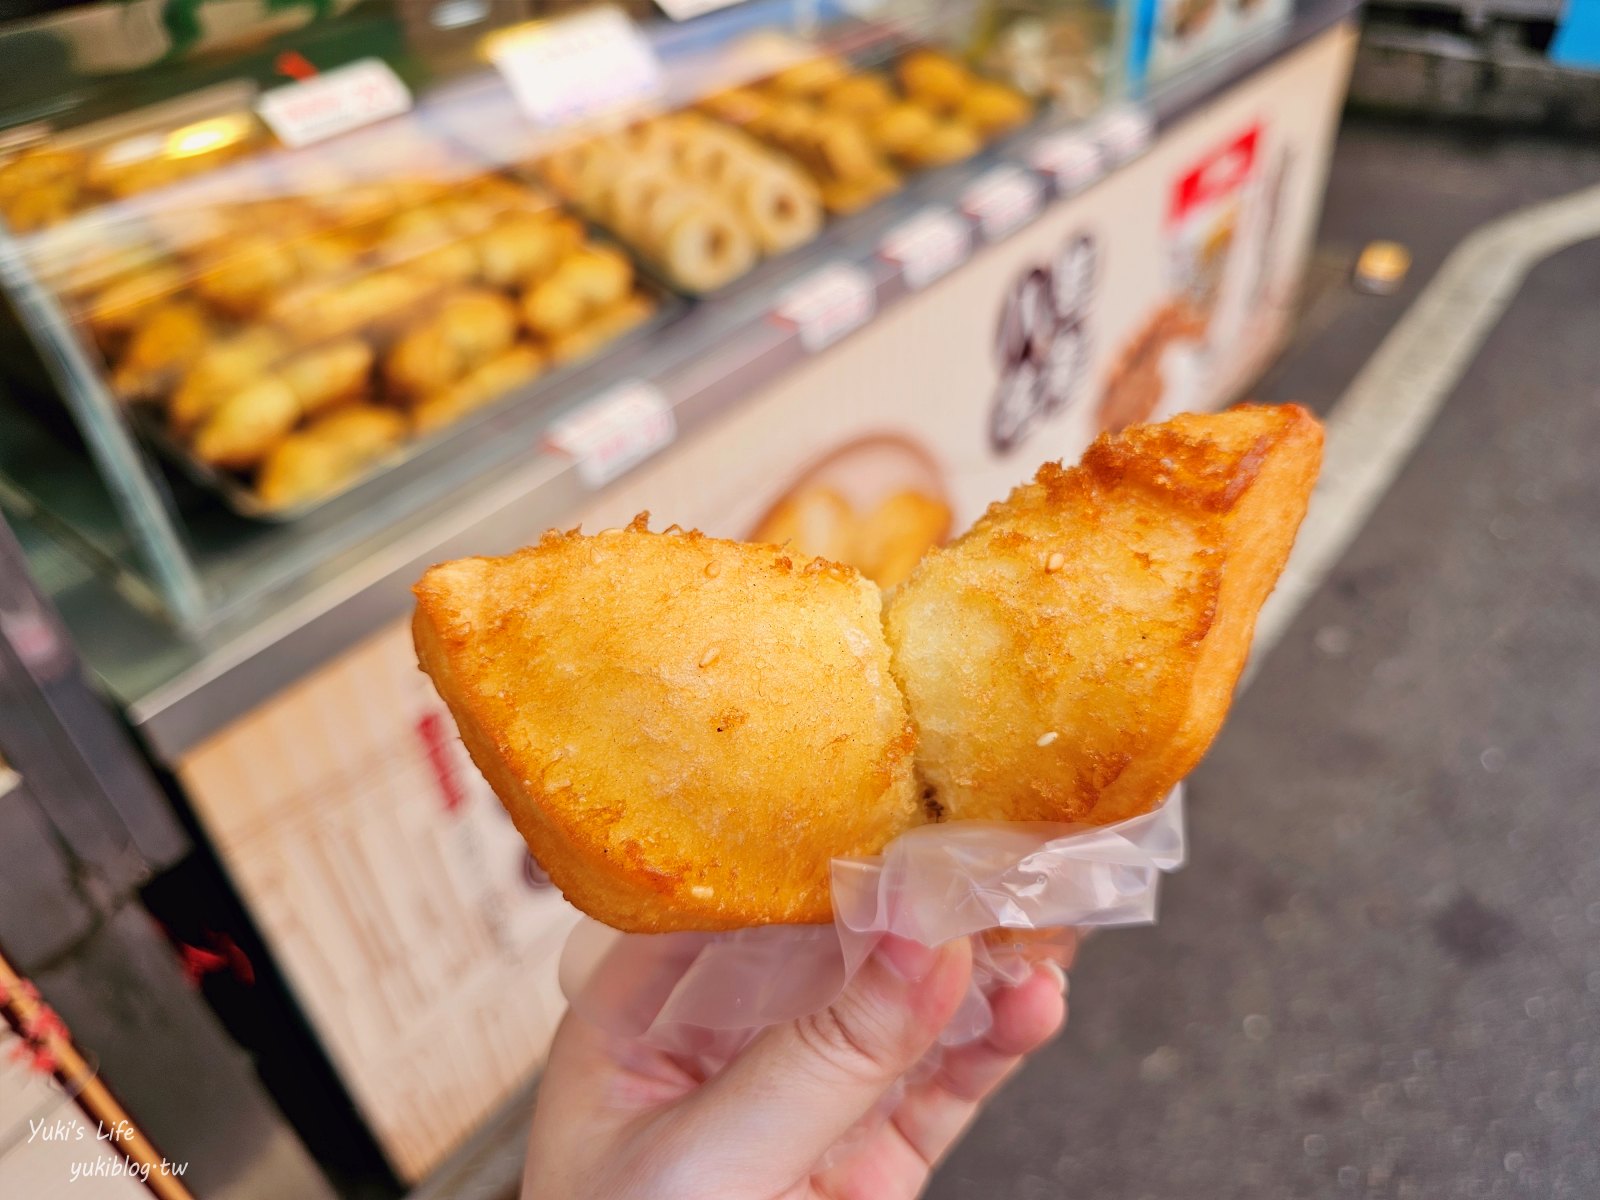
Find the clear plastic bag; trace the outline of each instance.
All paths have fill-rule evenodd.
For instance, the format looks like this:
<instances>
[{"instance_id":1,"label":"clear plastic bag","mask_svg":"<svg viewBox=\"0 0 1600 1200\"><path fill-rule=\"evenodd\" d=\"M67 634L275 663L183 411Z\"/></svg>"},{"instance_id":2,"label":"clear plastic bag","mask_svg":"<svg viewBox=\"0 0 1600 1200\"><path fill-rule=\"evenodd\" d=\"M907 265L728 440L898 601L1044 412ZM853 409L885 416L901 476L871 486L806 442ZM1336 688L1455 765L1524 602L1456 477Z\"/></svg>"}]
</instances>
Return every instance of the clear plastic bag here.
<instances>
[{"instance_id":1,"label":"clear plastic bag","mask_svg":"<svg viewBox=\"0 0 1600 1200\"><path fill-rule=\"evenodd\" d=\"M561 965L561 985L577 1016L619 1037L635 1039L689 1063L704 1077L713 1074L763 1028L820 1010L833 1001L886 933L934 946L962 936L972 938L974 969L969 993L919 1074L936 1067L941 1048L977 1040L991 1028L990 996L999 988L1022 983L1051 945L1081 928L1148 923L1154 921L1159 877L1183 864L1185 845L1181 789L1148 814L1108 826L967 822L924 826L897 839L878 857L834 860L832 878L835 918L833 925L768 926L723 933L621 934L586 918L569 936Z\"/></svg>"}]
</instances>

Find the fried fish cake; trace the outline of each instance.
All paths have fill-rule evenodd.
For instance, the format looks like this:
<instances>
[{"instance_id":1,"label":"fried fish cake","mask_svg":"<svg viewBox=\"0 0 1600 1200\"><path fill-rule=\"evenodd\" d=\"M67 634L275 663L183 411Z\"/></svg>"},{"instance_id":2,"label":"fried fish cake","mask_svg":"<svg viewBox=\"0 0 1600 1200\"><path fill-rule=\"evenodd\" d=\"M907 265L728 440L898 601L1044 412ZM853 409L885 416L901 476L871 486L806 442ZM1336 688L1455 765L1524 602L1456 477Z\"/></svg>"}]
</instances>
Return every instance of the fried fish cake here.
<instances>
[{"instance_id":1,"label":"fried fish cake","mask_svg":"<svg viewBox=\"0 0 1600 1200\"><path fill-rule=\"evenodd\" d=\"M1284 565L1318 470L1322 437L1318 423L1299 407L1242 406L1223 414L1184 416L1097 439L1076 469L1047 464L949 548L932 551L887 605L886 624L896 673L919 733L918 770L947 818L1111 822L1149 811L1198 762L1219 729L1249 649L1256 615Z\"/></svg>"},{"instance_id":2,"label":"fried fish cake","mask_svg":"<svg viewBox=\"0 0 1600 1200\"><path fill-rule=\"evenodd\" d=\"M464 743L553 881L583 911L619 929L647 932L831 920L830 861L834 856L875 852L922 817L912 772L914 734L890 671L877 588L848 567L794 556L780 547L741 544L690 533L650 533L642 517L627 528L589 536L555 533L509 557L467 559L435 566L418 583L414 634L420 661L458 722Z\"/></svg>"}]
</instances>

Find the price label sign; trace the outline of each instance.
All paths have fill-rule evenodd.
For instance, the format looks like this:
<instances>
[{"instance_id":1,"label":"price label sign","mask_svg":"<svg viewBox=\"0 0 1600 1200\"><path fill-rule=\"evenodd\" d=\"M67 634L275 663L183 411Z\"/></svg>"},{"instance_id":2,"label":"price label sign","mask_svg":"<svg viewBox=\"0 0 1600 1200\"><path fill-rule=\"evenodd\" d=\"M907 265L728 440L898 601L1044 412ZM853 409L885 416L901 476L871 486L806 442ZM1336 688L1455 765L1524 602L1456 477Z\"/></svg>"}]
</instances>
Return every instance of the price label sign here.
<instances>
[{"instance_id":1,"label":"price label sign","mask_svg":"<svg viewBox=\"0 0 1600 1200\"><path fill-rule=\"evenodd\" d=\"M870 277L860 266L836 261L814 271L785 292L773 314L779 321L795 328L802 344L809 353L820 351L867 322L875 312L876 292Z\"/></svg>"},{"instance_id":2,"label":"price label sign","mask_svg":"<svg viewBox=\"0 0 1600 1200\"><path fill-rule=\"evenodd\" d=\"M411 93L386 62L371 57L262 93L256 104L256 112L283 144L293 148L309 145L408 111L412 105Z\"/></svg>"},{"instance_id":3,"label":"price label sign","mask_svg":"<svg viewBox=\"0 0 1600 1200\"><path fill-rule=\"evenodd\" d=\"M677 430L672 410L661 390L645 380L630 380L609 389L554 422L545 436L547 446L573 459L583 482L594 489L605 485L673 442Z\"/></svg>"},{"instance_id":4,"label":"price label sign","mask_svg":"<svg viewBox=\"0 0 1600 1200\"><path fill-rule=\"evenodd\" d=\"M907 286L913 290L921 289L951 271L969 256L971 249L971 229L967 220L953 210L929 207L893 228L880 243L880 256L899 266Z\"/></svg>"},{"instance_id":5,"label":"price label sign","mask_svg":"<svg viewBox=\"0 0 1600 1200\"><path fill-rule=\"evenodd\" d=\"M1099 145L1093 138L1079 132L1052 134L1036 142L1029 153L1030 166L1052 179L1059 192L1069 194L1083 189L1103 175L1105 168L1105 157Z\"/></svg>"},{"instance_id":6,"label":"price label sign","mask_svg":"<svg viewBox=\"0 0 1600 1200\"><path fill-rule=\"evenodd\" d=\"M977 222L986 240L995 241L1002 239L1032 219L1041 208L1044 190L1037 178L1022 168L1008 164L993 169L971 184L962 195L961 208Z\"/></svg>"},{"instance_id":7,"label":"price label sign","mask_svg":"<svg viewBox=\"0 0 1600 1200\"><path fill-rule=\"evenodd\" d=\"M1096 125L1097 140L1108 162L1115 165L1126 162L1142 153L1151 142L1154 132L1154 121L1148 112L1130 105L1123 105L1109 111Z\"/></svg>"},{"instance_id":8,"label":"price label sign","mask_svg":"<svg viewBox=\"0 0 1600 1200\"><path fill-rule=\"evenodd\" d=\"M663 85L661 67L651 47L632 21L619 8L599 7L500 33L492 39L489 53L523 111L538 124L559 127L660 94Z\"/></svg>"}]
</instances>

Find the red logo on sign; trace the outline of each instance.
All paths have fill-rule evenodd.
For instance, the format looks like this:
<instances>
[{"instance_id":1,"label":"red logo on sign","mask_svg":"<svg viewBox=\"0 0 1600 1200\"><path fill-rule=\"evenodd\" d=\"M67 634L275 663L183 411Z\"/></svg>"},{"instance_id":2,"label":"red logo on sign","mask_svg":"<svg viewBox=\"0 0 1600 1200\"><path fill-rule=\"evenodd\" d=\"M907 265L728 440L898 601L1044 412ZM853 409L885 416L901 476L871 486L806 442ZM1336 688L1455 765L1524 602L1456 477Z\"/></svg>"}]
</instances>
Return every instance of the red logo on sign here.
<instances>
[{"instance_id":1,"label":"red logo on sign","mask_svg":"<svg viewBox=\"0 0 1600 1200\"><path fill-rule=\"evenodd\" d=\"M416 728L423 742L429 763L433 770L447 812L455 812L466 803L466 795L458 777L448 743L450 734L442 713L434 711L425 714L418 720Z\"/></svg>"},{"instance_id":2,"label":"red logo on sign","mask_svg":"<svg viewBox=\"0 0 1600 1200\"><path fill-rule=\"evenodd\" d=\"M1179 179L1174 189L1168 219L1169 223L1179 223L1194 209L1205 206L1238 189L1252 173L1256 160L1261 128L1258 123L1207 156Z\"/></svg>"}]
</instances>

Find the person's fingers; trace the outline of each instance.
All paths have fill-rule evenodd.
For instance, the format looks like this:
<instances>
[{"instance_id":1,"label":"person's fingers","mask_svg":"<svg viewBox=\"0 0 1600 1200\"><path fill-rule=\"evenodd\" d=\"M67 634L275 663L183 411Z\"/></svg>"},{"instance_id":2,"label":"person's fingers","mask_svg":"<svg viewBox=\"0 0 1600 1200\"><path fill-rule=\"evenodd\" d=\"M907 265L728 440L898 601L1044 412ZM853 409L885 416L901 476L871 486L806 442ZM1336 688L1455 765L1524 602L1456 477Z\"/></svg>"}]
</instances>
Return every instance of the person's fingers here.
<instances>
[{"instance_id":1,"label":"person's fingers","mask_svg":"<svg viewBox=\"0 0 1600 1200\"><path fill-rule=\"evenodd\" d=\"M884 1120L865 1136L849 1156L825 1170L813 1174L810 1181L813 1192L830 1200L915 1200L925 1187L933 1167L906 1139L892 1121Z\"/></svg>"},{"instance_id":2,"label":"person's fingers","mask_svg":"<svg viewBox=\"0 0 1600 1200\"><path fill-rule=\"evenodd\" d=\"M1018 987L997 992L991 999L995 1023L987 1036L976 1043L948 1050L938 1072L931 1079L910 1089L890 1119L893 1127L922 1161L936 1164L964 1132L984 1100L1031 1054L1057 1033L1065 1021L1065 976L1054 962L1042 963L1030 978Z\"/></svg>"},{"instance_id":3,"label":"person's fingers","mask_svg":"<svg viewBox=\"0 0 1600 1200\"><path fill-rule=\"evenodd\" d=\"M884 1094L926 1052L957 1009L968 985L971 967L969 942L961 938L936 950L887 936L833 1005L815 1014L765 1031L721 1073L672 1112L669 1138L678 1144L694 1146L704 1168L708 1157L726 1156L729 1167L749 1158L754 1145L771 1176L804 1175L832 1144L872 1109Z\"/></svg>"}]
</instances>

